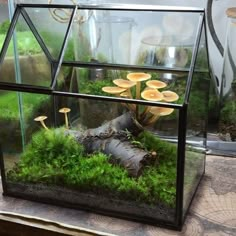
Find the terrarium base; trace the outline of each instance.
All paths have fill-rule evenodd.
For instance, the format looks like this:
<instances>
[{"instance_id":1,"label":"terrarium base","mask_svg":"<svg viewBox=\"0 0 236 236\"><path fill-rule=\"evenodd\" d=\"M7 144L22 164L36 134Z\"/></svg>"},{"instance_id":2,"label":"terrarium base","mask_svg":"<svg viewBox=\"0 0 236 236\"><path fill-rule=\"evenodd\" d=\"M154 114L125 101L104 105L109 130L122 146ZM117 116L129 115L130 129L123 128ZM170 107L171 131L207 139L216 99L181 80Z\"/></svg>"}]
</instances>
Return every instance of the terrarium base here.
<instances>
[{"instance_id":1,"label":"terrarium base","mask_svg":"<svg viewBox=\"0 0 236 236\"><path fill-rule=\"evenodd\" d=\"M161 203L157 205L153 206L136 202L132 202L116 199L115 196L113 198L105 196L96 195L91 193L84 193L71 189L63 187L38 184L19 183L7 182L7 191L4 192L5 195L16 197L47 203L65 206L67 207L88 210L99 213L107 215L115 216L128 219L136 220L156 225L166 225L166 227L170 226L174 224L175 209L168 207Z\"/></svg>"}]
</instances>

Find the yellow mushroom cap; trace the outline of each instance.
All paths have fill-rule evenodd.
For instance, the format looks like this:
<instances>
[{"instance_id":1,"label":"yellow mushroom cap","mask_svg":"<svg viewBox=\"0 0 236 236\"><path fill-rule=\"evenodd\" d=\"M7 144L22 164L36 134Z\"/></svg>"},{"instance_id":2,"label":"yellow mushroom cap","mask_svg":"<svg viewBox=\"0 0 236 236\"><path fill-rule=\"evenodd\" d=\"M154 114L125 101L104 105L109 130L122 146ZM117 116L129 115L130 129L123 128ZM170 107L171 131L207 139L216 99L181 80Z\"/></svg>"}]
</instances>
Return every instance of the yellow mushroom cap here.
<instances>
[{"instance_id":1,"label":"yellow mushroom cap","mask_svg":"<svg viewBox=\"0 0 236 236\"><path fill-rule=\"evenodd\" d=\"M146 84L148 87L153 88L160 89L158 88L163 88L167 86L167 84L161 81L157 80L149 80L151 81L147 81Z\"/></svg>"},{"instance_id":2,"label":"yellow mushroom cap","mask_svg":"<svg viewBox=\"0 0 236 236\"><path fill-rule=\"evenodd\" d=\"M129 81L138 82L147 80L151 78L151 75L147 73L144 73L140 72L138 73L130 73L127 75L127 79L131 80Z\"/></svg>"},{"instance_id":3,"label":"yellow mushroom cap","mask_svg":"<svg viewBox=\"0 0 236 236\"><path fill-rule=\"evenodd\" d=\"M154 115L165 116L171 114L174 110L173 108L159 107L150 107L152 108L148 111Z\"/></svg>"},{"instance_id":4,"label":"yellow mushroom cap","mask_svg":"<svg viewBox=\"0 0 236 236\"><path fill-rule=\"evenodd\" d=\"M71 109L69 108L64 107L66 108L62 108L58 111L61 113L67 113L71 111Z\"/></svg>"},{"instance_id":5,"label":"yellow mushroom cap","mask_svg":"<svg viewBox=\"0 0 236 236\"><path fill-rule=\"evenodd\" d=\"M112 81L114 82L113 83L119 87L127 89L132 87L136 84L135 82L123 79L116 79Z\"/></svg>"},{"instance_id":6,"label":"yellow mushroom cap","mask_svg":"<svg viewBox=\"0 0 236 236\"><path fill-rule=\"evenodd\" d=\"M35 118L34 121L43 121L47 119L47 116L39 116Z\"/></svg>"},{"instance_id":7,"label":"yellow mushroom cap","mask_svg":"<svg viewBox=\"0 0 236 236\"><path fill-rule=\"evenodd\" d=\"M146 89L148 90L144 90L141 94L141 97L146 100L153 101L161 101L163 98L163 94L160 92L154 89Z\"/></svg>"},{"instance_id":8,"label":"yellow mushroom cap","mask_svg":"<svg viewBox=\"0 0 236 236\"><path fill-rule=\"evenodd\" d=\"M118 87L106 86L108 87L103 87L102 90L103 91L107 93L114 94L119 94L125 91L127 89Z\"/></svg>"},{"instance_id":9,"label":"yellow mushroom cap","mask_svg":"<svg viewBox=\"0 0 236 236\"><path fill-rule=\"evenodd\" d=\"M168 90L166 91L161 92L163 95L163 100L167 102L172 102L178 100L179 98L178 94L177 94L174 92Z\"/></svg>"}]
</instances>

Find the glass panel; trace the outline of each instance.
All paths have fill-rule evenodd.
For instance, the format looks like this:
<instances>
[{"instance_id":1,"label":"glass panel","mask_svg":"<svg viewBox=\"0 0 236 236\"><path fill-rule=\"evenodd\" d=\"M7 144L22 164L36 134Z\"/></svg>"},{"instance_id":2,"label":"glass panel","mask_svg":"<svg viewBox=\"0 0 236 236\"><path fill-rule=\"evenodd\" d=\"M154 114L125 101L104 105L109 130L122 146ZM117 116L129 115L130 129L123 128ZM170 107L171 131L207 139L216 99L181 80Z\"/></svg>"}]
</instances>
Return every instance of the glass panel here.
<instances>
[{"instance_id":1,"label":"glass panel","mask_svg":"<svg viewBox=\"0 0 236 236\"><path fill-rule=\"evenodd\" d=\"M4 151L11 152L19 152L22 148L30 139L32 134L38 127L37 123L33 119L38 116L38 115L52 109L52 100L47 95L37 94L37 95L29 93L9 92L1 90L0 97L0 108L1 106L0 123L1 128L0 135L0 142ZM47 122L51 122L53 116L51 114L48 118ZM8 129L5 128L8 127Z\"/></svg>"},{"instance_id":2,"label":"glass panel","mask_svg":"<svg viewBox=\"0 0 236 236\"><path fill-rule=\"evenodd\" d=\"M208 62L207 46L206 41L205 32L204 30L205 26L203 26L203 30L201 34L201 37L199 46L198 51L197 58L195 66L195 70L199 70L204 72L209 71Z\"/></svg>"},{"instance_id":3,"label":"glass panel","mask_svg":"<svg viewBox=\"0 0 236 236\"><path fill-rule=\"evenodd\" d=\"M134 11L127 18L127 11L104 11L94 10L90 11L80 10L79 13L87 20L75 22L73 31L75 46L75 54L77 60L89 62L91 61L123 64L138 65L163 66L169 68L189 68L193 46L195 42L196 30L198 23L199 13L186 13L162 12Z\"/></svg>"},{"instance_id":4,"label":"glass panel","mask_svg":"<svg viewBox=\"0 0 236 236\"><path fill-rule=\"evenodd\" d=\"M40 86L48 87L51 82L51 66L36 39L30 30L27 24L21 14L16 25L14 36L12 37L3 62L0 68L0 82L4 82L35 85ZM16 74L15 69L18 69Z\"/></svg>"},{"instance_id":5,"label":"glass panel","mask_svg":"<svg viewBox=\"0 0 236 236\"><path fill-rule=\"evenodd\" d=\"M9 22L8 5L7 1L1 1L0 4L0 49L1 47L1 41L2 41L1 37L2 37L7 33L8 27L10 23Z\"/></svg>"},{"instance_id":6,"label":"glass panel","mask_svg":"<svg viewBox=\"0 0 236 236\"><path fill-rule=\"evenodd\" d=\"M68 28L69 21L71 17L72 11L72 9L56 8L25 8L25 9L31 20L34 26L37 30L44 42L44 43L52 56L55 60L57 60L62 47L67 28Z\"/></svg>"},{"instance_id":7,"label":"glass panel","mask_svg":"<svg viewBox=\"0 0 236 236\"><path fill-rule=\"evenodd\" d=\"M56 90L66 92L94 95L114 97L119 97L129 99L139 99L148 101L165 102L180 104L182 104L185 93L185 89L188 73L164 73L159 71L151 72L144 72L140 71L138 72L123 70L118 70L106 69L101 67L93 68L88 68L62 66L61 68L60 75L57 80ZM155 93L150 92L146 92L146 90L153 90Z\"/></svg>"},{"instance_id":8,"label":"glass panel","mask_svg":"<svg viewBox=\"0 0 236 236\"><path fill-rule=\"evenodd\" d=\"M208 114L209 92L210 83L209 70L206 63L204 66L204 70L199 71L200 67L196 66L194 71L190 93L187 115L187 127L186 146L185 155L184 198L183 205L184 203L184 215L187 209L194 194L197 186L204 171L205 158L206 144L206 138ZM206 49L202 47L198 52L196 60L196 65L203 65L202 61L203 59L202 54ZM204 32L203 30L201 42L203 42L204 36Z\"/></svg>"},{"instance_id":9,"label":"glass panel","mask_svg":"<svg viewBox=\"0 0 236 236\"><path fill-rule=\"evenodd\" d=\"M19 94L15 92L11 92L0 90L0 105L1 109L0 116L0 141L2 148L3 151L8 153L13 152L13 153L18 152L22 150L22 137L20 117L19 104L19 98L20 100Z\"/></svg>"},{"instance_id":10,"label":"glass panel","mask_svg":"<svg viewBox=\"0 0 236 236\"><path fill-rule=\"evenodd\" d=\"M158 117L178 112L168 108L158 107L152 107L147 109L159 109L159 115L148 115L149 124L142 129L135 120L135 116L124 109L125 105L119 103L80 99L73 97L54 96L53 101L45 95L23 93L22 99L26 104L26 97L30 96L32 102L41 95L40 103L35 102L33 111L27 116L28 106L21 104L23 113L22 120L27 138L24 150L9 154L8 150L4 150L4 160L7 167L7 189L9 193L25 194L29 196L62 201L72 204L81 204L88 207L99 209L102 203L104 210L125 214L132 214L136 218L158 219L168 222L174 223L175 213L176 179L176 168L177 150L176 139L173 143L164 140L157 136L154 124L158 122ZM96 113L97 117L104 118L99 122L93 123L90 113ZM109 116L104 115L112 107L118 110ZM46 121L38 118L38 122L33 120L36 116L47 116ZM10 124L14 124L14 120L10 120ZM147 129L152 126L152 131ZM15 119L19 122L19 117ZM13 129L11 133L16 133Z\"/></svg>"}]
</instances>

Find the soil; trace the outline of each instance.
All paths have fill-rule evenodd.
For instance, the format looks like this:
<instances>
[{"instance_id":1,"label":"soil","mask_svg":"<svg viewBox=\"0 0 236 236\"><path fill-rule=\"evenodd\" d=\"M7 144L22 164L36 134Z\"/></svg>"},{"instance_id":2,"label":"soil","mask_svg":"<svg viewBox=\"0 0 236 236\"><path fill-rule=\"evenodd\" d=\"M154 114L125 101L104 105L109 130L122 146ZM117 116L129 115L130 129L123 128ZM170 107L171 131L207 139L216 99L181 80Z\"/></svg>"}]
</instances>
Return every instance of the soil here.
<instances>
[{"instance_id":1,"label":"soil","mask_svg":"<svg viewBox=\"0 0 236 236\"><path fill-rule=\"evenodd\" d=\"M175 208L170 208L162 204L152 206L136 202L132 202L116 199L115 196L113 198L105 196L96 195L91 193L84 193L71 189L63 187L38 184L19 183L7 182L7 195L20 197L41 202L50 203L64 206L72 208L91 210L92 211L115 216L132 219L143 220L149 222L166 222L169 224L174 224Z\"/></svg>"}]
</instances>

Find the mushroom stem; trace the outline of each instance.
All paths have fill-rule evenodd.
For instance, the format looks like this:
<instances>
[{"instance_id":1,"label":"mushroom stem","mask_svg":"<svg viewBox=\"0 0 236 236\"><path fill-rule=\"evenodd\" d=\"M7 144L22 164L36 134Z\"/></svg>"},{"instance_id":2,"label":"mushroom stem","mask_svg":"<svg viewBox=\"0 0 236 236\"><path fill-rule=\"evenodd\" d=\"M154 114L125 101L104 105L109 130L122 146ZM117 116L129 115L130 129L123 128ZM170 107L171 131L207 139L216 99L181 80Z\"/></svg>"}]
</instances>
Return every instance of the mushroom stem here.
<instances>
[{"instance_id":1,"label":"mushroom stem","mask_svg":"<svg viewBox=\"0 0 236 236\"><path fill-rule=\"evenodd\" d=\"M136 86L136 99L140 99L140 94L141 86L141 82L139 81L137 81Z\"/></svg>"},{"instance_id":2,"label":"mushroom stem","mask_svg":"<svg viewBox=\"0 0 236 236\"><path fill-rule=\"evenodd\" d=\"M132 98L131 92L130 89L127 89L126 92L120 94L114 95L117 97L121 97ZM136 109L136 105L134 104L124 103L120 103L127 108L127 109L133 111L134 113Z\"/></svg>"},{"instance_id":3,"label":"mushroom stem","mask_svg":"<svg viewBox=\"0 0 236 236\"><path fill-rule=\"evenodd\" d=\"M147 120L144 125L147 126L151 125L152 124L156 121L157 121L160 116L159 114L155 115L154 115Z\"/></svg>"},{"instance_id":4,"label":"mushroom stem","mask_svg":"<svg viewBox=\"0 0 236 236\"><path fill-rule=\"evenodd\" d=\"M129 110L135 111L136 110L136 106L138 105L132 104L128 104L127 102L126 106L127 106ZM130 89L129 87L126 91L128 95L128 98L132 99L133 97Z\"/></svg>"},{"instance_id":5,"label":"mushroom stem","mask_svg":"<svg viewBox=\"0 0 236 236\"><path fill-rule=\"evenodd\" d=\"M69 125L67 112L68 113L72 110L70 108L64 107L65 108L61 108L59 111L60 113L64 113L65 121L65 125L66 129L69 129Z\"/></svg>"},{"instance_id":6,"label":"mushroom stem","mask_svg":"<svg viewBox=\"0 0 236 236\"><path fill-rule=\"evenodd\" d=\"M136 99L140 99L140 94L141 86L141 82L139 81L137 81L136 86ZM139 107L140 106L136 105L136 110L135 115L136 113L136 118L138 121L139 117Z\"/></svg>"},{"instance_id":7,"label":"mushroom stem","mask_svg":"<svg viewBox=\"0 0 236 236\"><path fill-rule=\"evenodd\" d=\"M149 111L151 108L151 106L146 106L143 112L141 113L140 118L142 120L144 120L146 115Z\"/></svg>"},{"instance_id":8,"label":"mushroom stem","mask_svg":"<svg viewBox=\"0 0 236 236\"><path fill-rule=\"evenodd\" d=\"M136 105L135 104L123 103L121 104L124 105L130 110L134 112L136 111Z\"/></svg>"},{"instance_id":9,"label":"mushroom stem","mask_svg":"<svg viewBox=\"0 0 236 236\"><path fill-rule=\"evenodd\" d=\"M40 122L43 127L47 130L49 130L47 126L45 124L43 120L40 121Z\"/></svg>"},{"instance_id":10,"label":"mushroom stem","mask_svg":"<svg viewBox=\"0 0 236 236\"><path fill-rule=\"evenodd\" d=\"M65 123L66 129L69 129L69 125L67 113L65 113Z\"/></svg>"},{"instance_id":11,"label":"mushroom stem","mask_svg":"<svg viewBox=\"0 0 236 236\"><path fill-rule=\"evenodd\" d=\"M130 88L128 88L127 91L129 98L133 99L131 98L133 98L132 95Z\"/></svg>"}]
</instances>

